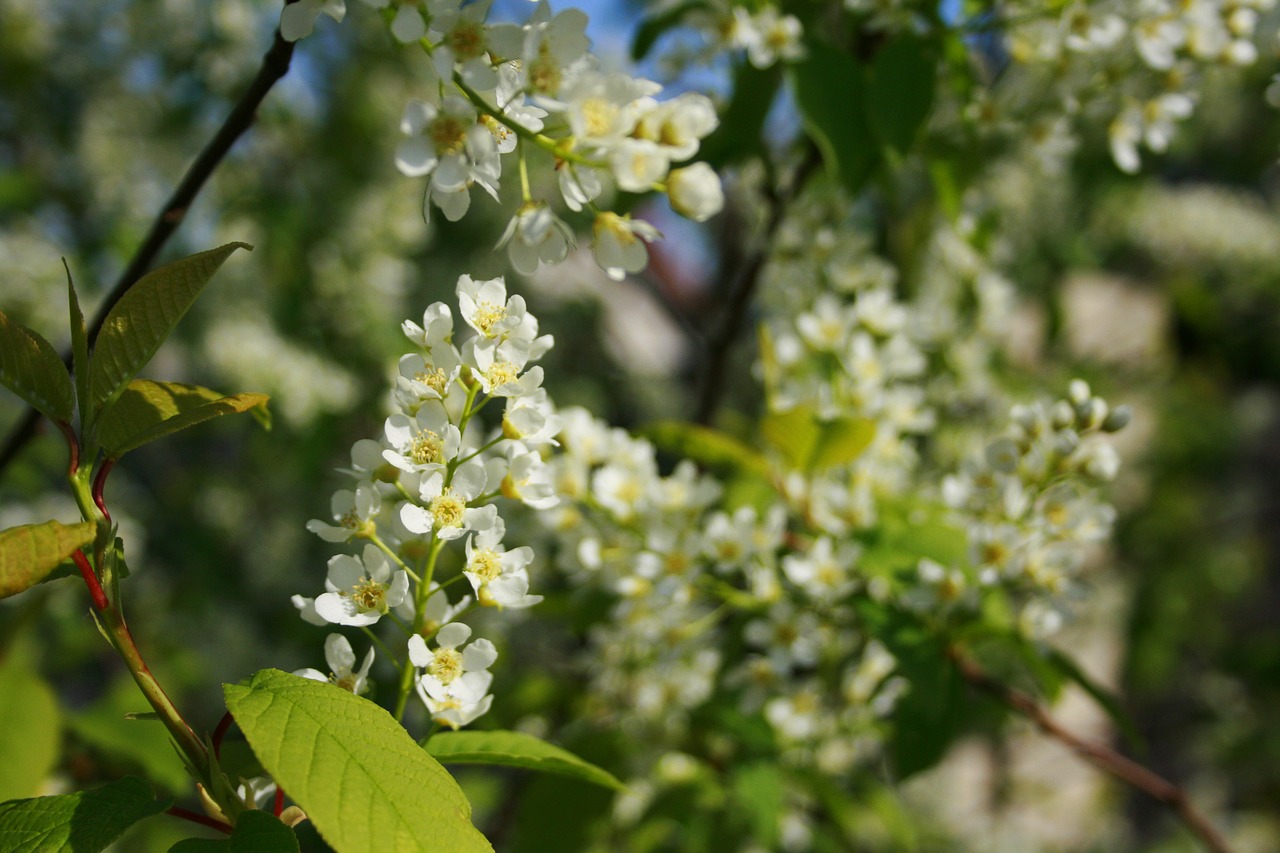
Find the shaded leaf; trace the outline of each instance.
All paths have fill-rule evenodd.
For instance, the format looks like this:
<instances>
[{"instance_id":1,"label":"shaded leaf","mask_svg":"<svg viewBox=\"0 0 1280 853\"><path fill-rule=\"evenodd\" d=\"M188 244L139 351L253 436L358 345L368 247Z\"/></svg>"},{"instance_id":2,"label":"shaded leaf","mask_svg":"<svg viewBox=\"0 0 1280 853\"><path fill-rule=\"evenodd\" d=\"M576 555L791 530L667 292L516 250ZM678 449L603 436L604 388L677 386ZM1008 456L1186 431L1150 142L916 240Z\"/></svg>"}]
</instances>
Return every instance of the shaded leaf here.
<instances>
[{"instance_id":1,"label":"shaded leaf","mask_svg":"<svg viewBox=\"0 0 1280 853\"><path fill-rule=\"evenodd\" d=\"M90 407L83 417L89 422L95 422L104 407L114 401L133 377L154 355L213 275L231 253L239 248L252 249L246 244L237 242L190 256L158 268L137 281L108 313L95 344L89 368Z\"/></svg>"},{"instance_id":2,"label":"shaded leaf","mask_svg":"<svg viewBox=\"0 0 1280 853\"><path fill-rule=\"evenodd\" d=\"M11 801L0 804L0 849L10 853L97 853L112 843L129 827L143 819L162 812L170 806L172 800L156 801L148 785L136 778L128 777L98 789L73 794Z\"/></svg>"},{"instance_id":3,"label":"shaded leaf","mask_svg":"<svg viewBox=\"0 0 1280 853\"><path fill-rule=\"evenodd\" d=\"M458 731L439 733L431 737L425 746L427 751L443 764L477 764L519 767L579 779L605 787L624 790L625 786L613 775L566 750L531 735L512 731Z\"/></svg>"},{"instance_id":4,"label":"shaded leaf","mask_svg":"<svg viewBox=\"0 0 1280 853\"><path fill-rule=\"evenodd\" d=\"M1139 749L1143 746L1143 739L1138 729L1123 707L1118 697L1095 681L1084 672L1074 660L1060 650L1050 649L1046 656L1052 667L1066 678L1080 687L1099 705L1118 728L1132 748Z\"/></svg>"},{"instance_id":5,"label":"shaded leaf","mask_svg":"<svg viewBox=\"0 0 1280 853\"><path fill-rule=\"evenodd\" d=\"M765 70L757 69L748 63L742 63L735 73L733 93L729 102L722 112L718 128L704 140L699 148L698 157L717 170L751 156L761 149L763 128L781 82L781 71L777 65Z\"/></svg>"},{"instance_id":6,"label":"shaded leaf","mask_svg":"<svg viewBox=\"0 0 1280 853\"><path fill-rule=\"evenodd\" d=\"M631 57L633 61L639 61L645 57L659 38L666 32L677 25L690 10L709 7L707 0L685 0L663 11L643 19L637 27L631 46Z\"/></svg>"},{"instance_id":7,"label":"shaded leaf","mask_svg":"<svg viewBox=\"0 0 1280 853\"><path fill-rule=\"evenodd\" d=\"M66 367L50 343L37 333L10 319L0 311L0 382L29 405L55 422L70 423L74 412L74 403L71 379Z\"/></svg>"},{"instance_id":8,"label":"shaded leaf","mask_svg":"<svg viewBox=\"0 0 1280 853\"><path fill-rule=\"evenodd\" d=\"M226 396L207 388L185 384L136 379L131 381L116 403L103 415L98 427L98 438L107 456L117 459L127 452L142 445L223 415L252 411L261 423L269 425L266 405L269 398L264 394L248 393Z\"/></svg>"},{"instance_id":9,"label":"shaded leaf","mask_svg":"<svg viewBox=\"0 0 1280 853\"><path fill-rule=\"evenodd\" d=\"M75 551L92 543L95 537L96 527L95 522L84 522L68 525L52 520L43 523L19 526L0 532L0 599L17 594L37 584L53 571Z\"/></svg>"},{"instance_id":10,"label":"shaded leaf","mask_svg":"<svg viewBox=\"0 0 1280 853\"><path fill-rule=\"evenodd\" d=\"M88 708L68 715L67 727L86 743L110 756L130 762L143 772L151 782L174 794L180 794L190 789L193 780L175 751L167 731L162 725L153 725L146 721L147 712L133 714L146 707L146 702L130 676L120 676L110 686L106 694ZM128 719L132 713L136 719Z\"/></svg>"},{"instance_id":11,"label":"shaded leaf","mask_svg":"<svg viewBox=\"0 0 1280 853\"><path fill-rule=\"evenodd\" d=\"M806 58L790 67L791 83L806 131L821 152L828 171L851 193L857 193L868 179L879 160L879 149L866 115L866 83L864 71L848 53L822 43L808 44Z\"/></svg>"},{"instance_id":12,"label":"shaded leaf","mask_svg":"<svg viewBox=\"0 0 1280 853\"><path fill-rule=\"evenodd\" d=\"M72 345L72 362L76 399L82 412L87 409L89 393L88 353L87 332L85 322L69 267L64 259L67 277L70 330Z\"/></svg>"},{"instance_id":13,"label":"shaded leaf","mask_svg":"<svg viewBox=\"0 0 1280 853\"><path fill-rule=\"evenodd\" d=\"M60 710L52 689L43 678L18 664L13 655L9 655L0 669L0 757L0 801L34 795L51 770L56 766L60 751Z\"/></svg>"},{"instance_id":14,"label":"shaded leaf","mask_svg":"<svg viewBox=\"0 0 1280 853\"><path fill-rule=\"evenodd\" d=\"M871 66L867 97L867 113L872 126L883 143L900 154L908 151L932 107L935 91L937 62L932 44L917 36L903 33L878 52Z\"/></svg>"},{"instance_id":15,"label":"shaded leaf","mask_svg":"<svg viewBox=\"0 0 1280 853\"><path fill-rule=\"evenodd\" d=\"M261 811L252 810L241 813L233 832L228 838L211 840L203 839L187 839L176 844L170 848L169 853L299 853L299 843L294 831L272 815Z\"/></svg>"},{"instance_id":16,"label":"shaded leaf","mask_svg":"<svg viewBox=\"0 0 1280 853\"><path fill-rule=\"evenodd\" d=\"M336 686L269 669L256 673L246 685L223 685L227 706L263 766L312 819L322 837L340 853L380 850L414 853L492 851L489 843L470 823L470 804L452 777L381 707Z\"/></svg>"}]
</instances>

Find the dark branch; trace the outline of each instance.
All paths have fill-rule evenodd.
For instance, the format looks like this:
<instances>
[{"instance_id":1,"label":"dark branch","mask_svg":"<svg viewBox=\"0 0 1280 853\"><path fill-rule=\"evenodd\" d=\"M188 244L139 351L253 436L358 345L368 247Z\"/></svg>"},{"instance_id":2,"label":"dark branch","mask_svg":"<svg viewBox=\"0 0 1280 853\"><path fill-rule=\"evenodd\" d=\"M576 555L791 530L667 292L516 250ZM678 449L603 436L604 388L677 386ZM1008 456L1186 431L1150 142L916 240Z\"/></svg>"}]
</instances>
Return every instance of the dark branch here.
<instances>
[{"instance_id":1,"label":"dark branch","mask_svg":"<svg viewBox=\"0 0 1280 853\"><path fill-rule=\"evenodd\" d=\"M967 682L990 695L1006 706L1033 722L1043 733L1071 749L1088 762L1172 808L1190 831L1213 853L1230 853L1230 849L1219 831L1191 803L1183 790L1144 766L1122 755L1108 745L1083 739L1065 729L1031 696L1006 685L992 677L979 666L956 649L951 649L948 655Z\"/></svg>"},{"instance_id":2,"label":"dark branch","mask_svg":"<svg viewBox=\"0 0 1280 853\"><path fill-rule=\"evenodd\" d=\"M282 39L277 30L272 46L265 55L258 73L217 132L201 152L154 221L147 235L101 305L88 331L90 345L95 341L109 311L132 285L147 272L166 243L179 226L202 188L238 140L252 124L259 106L276 82L287 74L295 45ZM8 437L0 453L0 473L6 468L36 434L40 416L33 408L29 410ZM69 351L63 354L64 362L70 365L72 357Z\"/></svg>"},{"instance_id":3,"label":"dark branch","mask_svg":"<svg viewBox=\"0 0 1280 853\"><path fill-rule=\"evenodd\" d=\"M735 276L719 328L709 339L698 404L694 419L698 424L711 425L720 401L729 354L738 336L758 286L760 275L768 258L772 241L784 218L787 210L821 160L817 147L809 144L787 187L766 187L769 212L759 244L743 261Z\"/></svg>"}]
</instances>

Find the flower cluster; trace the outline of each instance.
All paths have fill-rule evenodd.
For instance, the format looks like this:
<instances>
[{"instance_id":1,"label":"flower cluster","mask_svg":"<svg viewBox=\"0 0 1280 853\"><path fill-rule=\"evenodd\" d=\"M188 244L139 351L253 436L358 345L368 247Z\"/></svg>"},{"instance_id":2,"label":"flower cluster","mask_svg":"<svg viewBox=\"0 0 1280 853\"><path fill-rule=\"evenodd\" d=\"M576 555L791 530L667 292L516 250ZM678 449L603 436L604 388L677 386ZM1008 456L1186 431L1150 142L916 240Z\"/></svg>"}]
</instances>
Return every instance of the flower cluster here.
<instances>
[{"instance_id":1,"label":"flower cluster","mask_svg":"<svg viewBox=\"0 0 1280 853\"><path fill-rule=\"evenodd\" d=\"M406 320L402 330L417 348L400 359L392 414L386 418L381 438L357 440L351 451L353 486L334 493L331 522L312 520L307 528L331 543L364 543L359 555L339 554L330 559L324 592L314 598L294 596L294 604L308 622L369 628L386 619L402 630L400 711L410 688L415 689L435 721L458 728L486 712L491 702L489 666L496 660L496 647L487 639L470 639L471 628L458 620L473 606L523 610L542 599L529 593L532 548L504 545L505 523L495 502L500 497L536 508L548 509L558 501L541 454L561 427L544 389L542 368L534 364L552 345L519 295L508 297L503 279L477 281L463 275L457 286L460 314L474 334L457 345L452 310L442 302L429 305L420 324ZM371 659L353 672L355 658L346 640L333 634L325 647L334 680L358 692L365 686ZM454 542L458 581L465 577L472 594L451 601L442 573L441 555ZM504 407L499 424L484 428L478 413L496 400Z\"/></svg>"},{"instance_id":2,"label":"flower cluster","mask_svg":"<svg viewBox=\"0 0 1280 853\"><path fill-rule=\"evenodd\" d=\"M1116 511L1098 496L1096 486L1114 479L1120 460L1105 435L1121 430L1130 420L1129 410L1123 406L1112 409L1081 380L1072 381L1067 396L1050 404L1015 405L1010 412L1010 423L1004 435L987 443L982 453L966 461L960 472L944 478L942 492L945 503L962 517L968 541L971 577L928 561L919 570L923 586L948 589L948 599L961 598L966 584L1006 589L1020 606L1022 629L1035 637L1051 633L1062 623L1061 602L1082 568L1087 546L1108 537Z\"/></svg>"},{"instance_id":3,"label":"flower cluster","mask_svg":"<svg viewBox=\"0 0 1280 853\"><path fill-rule=\"evenodd\" d=\"M529 275L541 264L562 261L574 239L572 229L551 210L549 199L535 197L528 174L527 156L532 150L551 156L561 201L573 212L592 211L592 244L598 262L615 280L644 269L648 260L647 245L661 236L651 224L598 206L611 186L627 192L665 192L677 213L700 222L720 211L724 200L719 178L706 163L691 162L702 140L718 126L717 114L709 98L692 92L658 102L662 87L655 82L601 69L585 34L586 16L574 9L553 14L546 2L539 3L524 25L487 22L489 2L462 5L461 0L430 0L426 3L366 0L378 8L395 7L390 30L399 42L420 44L431 57L429 77L422 95L405 106L395 164L405 176L429 178L423 213L435 205L450 221L460 219L469 209L471 188L478 186L497 200L507 154L518 159L523 200L500 240L516 270ZM345 7L340 0L302 0L286 7L280 28L285 38L296 39L308 34L321 12L340 19Z\"/></svg>"}]
</instances>

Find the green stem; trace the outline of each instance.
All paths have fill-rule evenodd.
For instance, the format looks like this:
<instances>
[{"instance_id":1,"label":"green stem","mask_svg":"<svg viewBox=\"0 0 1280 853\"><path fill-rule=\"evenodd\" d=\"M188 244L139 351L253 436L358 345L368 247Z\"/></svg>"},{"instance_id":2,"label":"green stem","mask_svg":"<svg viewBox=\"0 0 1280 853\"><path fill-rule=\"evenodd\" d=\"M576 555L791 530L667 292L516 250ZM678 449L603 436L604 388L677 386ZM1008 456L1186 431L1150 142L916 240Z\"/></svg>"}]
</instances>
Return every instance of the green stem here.
<instances>
[{"instance_id":1,"label":"green stem","mask_svg":"<svg viewBox=\"0 0 1280 853\"><path fill-rule=\"evenodd\" d=\"M413 634L420 632L425 623L425 603L430 594L431 582L439 555L445 543L436 537L433 530L432 539L422 582L418 583L415 593L415 614L412 629ZM409 695L412 691L415 668L410 657L406 657L402 665L394 716L397 721L402 721Z\"/></svg>"},{"instance_id":2,"label":"green stem","mask_svg":"<svg viewBox=\"0 0 1280 853\"><path fill-rule=\"evenodd\" d=\"M360 626L361 630L368 638L384 655L394 666L398 668L402 666L398 658L382 640L367 626Z\"/></svg>"}]
</instances>

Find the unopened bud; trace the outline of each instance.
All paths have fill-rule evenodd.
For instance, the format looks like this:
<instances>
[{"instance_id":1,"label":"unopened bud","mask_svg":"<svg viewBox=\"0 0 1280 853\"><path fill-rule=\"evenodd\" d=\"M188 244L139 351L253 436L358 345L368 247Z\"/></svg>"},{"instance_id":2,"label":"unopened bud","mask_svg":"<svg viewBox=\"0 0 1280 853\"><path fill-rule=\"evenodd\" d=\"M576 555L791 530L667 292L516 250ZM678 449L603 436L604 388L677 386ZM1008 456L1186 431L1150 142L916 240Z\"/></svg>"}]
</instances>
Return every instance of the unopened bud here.
<instances>
[{"instance_id":1,"label":"unopened bud","mask_svg":"<svg viewBox=\"0 0 1280 853\"><path fill-rule=\"evenodd\" d=\"M1102 422L1101 429L1105 432L1111 433L1118 432L1129 424L1132 418L1132 411L1130 407L1126 405L1121 405L1110 411Z\"/></svg>"}]
</instances>

